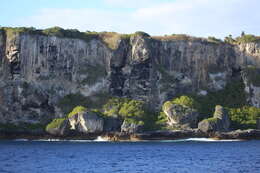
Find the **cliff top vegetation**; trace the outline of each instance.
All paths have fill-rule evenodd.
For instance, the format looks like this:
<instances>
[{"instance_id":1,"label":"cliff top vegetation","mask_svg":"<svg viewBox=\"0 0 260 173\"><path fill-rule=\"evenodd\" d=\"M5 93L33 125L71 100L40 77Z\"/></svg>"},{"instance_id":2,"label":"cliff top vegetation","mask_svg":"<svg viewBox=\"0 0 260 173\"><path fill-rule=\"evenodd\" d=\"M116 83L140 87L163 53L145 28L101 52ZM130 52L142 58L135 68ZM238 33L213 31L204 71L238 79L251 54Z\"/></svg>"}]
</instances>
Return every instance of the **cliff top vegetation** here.
<instances>
[{"instance_id":1,"label":"cliff top vegetation","mask_svg":"<svg viewBox=\"0 0 260 173\"><path fill-rule=\"evenodd\" d=\"M92 39L101 39L111 50L117 49L119 40L129 40L131 36L140 35L145 37L149 37L156 40L167 41L198 41L206 43L220 44L224 43L233 44L237 44L255 42L260 42L260 36L256 36L251 34L246 34L242 32L241 36L234 38L230 35L223 40L210 36L208 38L196 37L184 34L176 34L160 36L152 36L142 31L138 31L132 34L122 34L114 32L100 32L90 31L82 32L76 29L64 29L60 27L55 26L50 28L44 29L37 29L33 27L0 27L0 31L5 31L9 36L13 36L17 34L33 34L44 35L69 38L80 39L87 41L89 41Z\"/></svg>"}]
</instances>

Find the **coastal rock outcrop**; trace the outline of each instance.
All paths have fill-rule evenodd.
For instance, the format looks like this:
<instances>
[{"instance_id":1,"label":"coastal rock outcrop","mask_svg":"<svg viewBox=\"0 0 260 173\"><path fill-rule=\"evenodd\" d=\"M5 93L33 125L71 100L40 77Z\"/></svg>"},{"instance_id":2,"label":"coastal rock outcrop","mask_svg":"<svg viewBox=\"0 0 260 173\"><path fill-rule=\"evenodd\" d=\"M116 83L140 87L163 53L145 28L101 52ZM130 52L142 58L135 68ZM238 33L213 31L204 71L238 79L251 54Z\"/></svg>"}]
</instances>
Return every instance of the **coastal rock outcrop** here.
<instances>
[{"instance_id":1,"label":"coastal rock outcrop","mask_svg":"<svg viewBox=\"0 0 260 173\"><path fill-rule=\"evenodd\" d=\"M260 139L260 130L253 129L249 129L247 130L237 130L229 132L218 132L216 133L212 136L211 137L222 139Z\"/></svg>"},{"instance_id":2,"label":"coastal rock outcrop","mask_svg":"<svg viewBox=\"0 0 260 173\"><path fill-rule=\"evenodd\" d=\"M141 132L142 128L143 128L142 124L139 124L134 122L130 122L126 120L125 119L121 127L121 132L130 134L132 133L136 133Z\"/></svg>"},{"instance_id":3,"label":"coastal rock outcrop","mask_svg":"<svg viewBox=\"0 0 260 173\"><path fill-rule=\"evenodd\" d=\"M213 117L211 118L206 119L200 122L199 121L198 128L199 130L205 133L220 131L228 131L229 129L230 124L230 120L227 112L222 106L218 105L215 107L215 111Z\"/></svg>"},{"instance_id":4,"label":"coastal rock outcrop","mask_svg":"<svg viewBox=\"0 0 260 173\"><path fill-rule=\"evenodd\" d=\"M198 120L198 112L194 109L187 106L176 104L175 104L170 103L163 106L163 110L167 117L168 121L169 122L167 122L169 126L179 128L196 128Z\"/></svg>"},{"instance_id":5,"label":"coastal rock outcrop","mask_svg":"<svg viewBox=\"0 0 260 173\"><path fill-rule=\"evenodd\" d=\"M72 130L81 133L99 133L103 131L104 122L103 118L99 117L96 113L87 111L85 112L80 112L73 116L69 118L70 130Z\"/></svg>"},{"instance_id":6,"label":"coastal rock outcrop","mask_svg":"<svg viewBox=\"0 0 260 173\"><path fill-rule=\"evenodd\" d=\"M34 123L44 124L52 119L61 117L67 112L68 102L72 95L80 95L82 99L76 99L78 104L89 101L94 108L100 106L100 100L104 102L108 98L112 96L124 97L143 101L150 104L155 110L159 110L160 104L180 94L201 93L207 94L207 91L214 91L223 89L228 82L240 73L241 69L250 65L260 69L260 42L232 44L221 42L212 42L207 39L186 36L182 38L173 36L157 37L152 37L146 34L137 33L125 36L115 33L85 34L77 32L64 36L35 31L31 32L16 32L16 29L4 29L0 28L0 121L5 124ZM247 81L246 74L243 79L246 86L246 90L249 94L248 99L252 105L260 107L259 95L260 91L258 86ZM178 121L182 125L187 125L194 128L196 113L185 108L176 106L176 109L186 112ZM171 118L169 124L174 124L175 119ZM73 34L79 35L84 37L73 37ZM113 34L117 35L114 40Z\"/></svg>"},{"instance_id":7,"label":"coastal rock outcrop","mask_svg":"<svg viewBox=\"0 0 260 173\"><path fill-rule=\"evenodd\" d=\"M51 127L46 129L47 133L48 133L55 136L66 136L70 134L70 127L71 127L68 119L64 120L60 119L57 119L52 121L62 121L62 122L58 124L54 127Z\"/></svg>"},{"instance_id":8,"label":"coastal rock outcrop","mask_svg":"<svg viewBox=\"0 0 260 173\"><path fill-rule=\"evenodd\" d=\"M87 134L92 133L97 134L103 132L104 124L104 120L97 114L93 112L85 111L81 111L67 118L63 118L55 119L47 126L46 131L50 134L58 136L65 136Z\"/></svg>"}]
</instances>

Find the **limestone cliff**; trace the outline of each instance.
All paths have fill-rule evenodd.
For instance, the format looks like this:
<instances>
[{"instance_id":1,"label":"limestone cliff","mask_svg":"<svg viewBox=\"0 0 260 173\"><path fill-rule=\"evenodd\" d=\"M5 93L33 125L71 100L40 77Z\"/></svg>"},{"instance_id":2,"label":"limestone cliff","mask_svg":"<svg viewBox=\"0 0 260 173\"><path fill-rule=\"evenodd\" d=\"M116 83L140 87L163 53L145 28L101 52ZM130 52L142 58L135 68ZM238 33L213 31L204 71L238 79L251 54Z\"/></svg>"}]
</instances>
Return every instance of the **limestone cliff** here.
<instances>
[{"instance_id":1,"label":"limestone cliff","mask_svg":"<svg viewBox=\"0 0 260 173\"><path fill-rule=\"evenodd\" d=\"M48 35L23 33L11 34L0 29L0 123L41 123L55 117L60 117L64 114L59 104L60 100L67 95L78 93L95 101L95 96L99 94L133 98L151 103L156 108L166 100L176 95L189 92L190 93L206 94L206 90L221 90L232 77L240 75L240 70L248 65L253 65L258 68L260 65L260 43L231 44L210 42L206 39L190 39L186 40L168 39L163 39L140 34L135 34L128 38L119 37L113 41L113 46L109 45L109 39L98 37L87 40L72 38L67 38Z\"/></svg>"}]
</instances>

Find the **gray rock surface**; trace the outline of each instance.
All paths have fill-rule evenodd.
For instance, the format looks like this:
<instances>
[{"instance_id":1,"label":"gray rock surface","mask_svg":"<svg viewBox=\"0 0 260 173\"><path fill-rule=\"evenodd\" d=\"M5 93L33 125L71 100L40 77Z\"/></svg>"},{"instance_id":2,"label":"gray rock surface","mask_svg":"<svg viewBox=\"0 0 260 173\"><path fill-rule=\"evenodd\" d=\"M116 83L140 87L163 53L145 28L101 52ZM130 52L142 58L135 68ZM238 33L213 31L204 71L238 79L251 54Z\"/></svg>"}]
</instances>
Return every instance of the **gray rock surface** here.
<instances>
[{"instance_id":1,"label":"gray rock surface","mask_svg":"<svg viewBox=\"0 0 260 173\"><path fill-rule=\"evenodd\" d=\"M215 108L215 110L214 114L212 118L206 119L198 123L198 129L205 133L220 131L228 131L229 129L230 123L230 119L226 110L221 106L217 105Z\"/></svg>"},{"instance_id":2,"label":"gray rock surface","mask_svg":"<svg viewBox=\"0 0 260 173\"><path fill-rule=\"evenodd\" d=\"M104 122L103 118L99 117L96 113L92 112L91 112L85 111L87 112L80 112L73 116L69 118L70 130L77 131L75 132L82 133L98 133L103 132Z\"/></svg>"},{"instance_id":3,"label":"gray rock surface","mask_svg":"<svg viewBox=\"0 0 260 173\"><path fill-rule=\"evenodd\" d=\"M242 70L242 75L243 81L245 85L245 91L247 94L247 100L251 105L259 108L260 106L260 68L257 68L253 66L248 66L243 69Z\"/></svg>"},{"instance_id":4,"label":"gray rock surface","mask_svg":"<svg viewBox=\"0 0 260 173\"><path fill-rule=\"evenodd\" d=\"M65 118L65 120L55 128L47 128L46 130L49 134L59 136L68 136L86 134L92 134L90 133L97 134L103 132L104 124L104 120L97 114L93 112L85 111L87 112L80 112L74 115L69 118Z\"/></svg>"},{"instance_id":5,"label":"gray rock surface","mask_svg":"<svg viewBox=\"0 0 260 173\"><path fill-rule=\"evenodd\" d=\"M121 127L121 132L127 133L131 134L132 133L142 132L141 131L143 127L143 126L136 123L131 123L126 120L125 119Z\"/></svg>"},{"instance_id":6,"label":"gray rock surface","mask_svg":"<svg viewBox=\"0 0 260 173\"><path fill-rule=\"evenodd\" d=\"M55 128L52 128L46 129L47 133L48 133L55 136L65 136L69 135L71 131L70 129L71 127L68 119L67 119L63 121L60 125Z\"/></svg>"},{"instance_id":7,"label":"gray rock surface","mask_svg":"<svg viewBox=\"0 0 260 173\"><path fill-rule=\"evenodd\" d=\"M117 132L121 131L121 126L123 122L123 121L117 118L111 117L107 117L106 119L105 117L104 124L104 129L102 129L106 132L113 132L117 131Z\"/></svg>"},{"instance_id":8,"label":"gray rock surface","mask_svg":"<svg viewBox=\"0 0 260 173\"><path fill-rule=\"evenodd\" d=\"M253 140L257 139L260 139L260 130L253 129L249 129L247 130L239 130L228 132L219 132L215 133L213 137L221 139L255 139Z\"/></svg>"},{"instance_id":9,"label":"gray rock surface","mask_svg":"<svg viewBox=\"0 0 260 173\"><path fill-rule=\"evenodd\" d=\"M163 110L167 117L168 121L169 122L167 122L170 127L183 128L183 129L188 128L195 128L197 127L198 117L199 114L198 113L195 109L189 108L189 107L176 104L168 104L168 105L163 107Z\"/></svg>"},{"instance_id":10,"label":"gray rock surface","mask_svg":"<svg viewBox=\"0 0 260 173\"><path fill-rule=\"evenodd\" d=\"M257 118L257 129L260 129L260 118Z\"/></svg>"},{"instance_id":11,"label":"gray rock surface","mask_svg":"<svg viewBox=\"0 0 260 173\"><path fill-rule=\"evenodd\" d=\"M212 90L221 90L237 71L243 67L250 64L260 68L260 43L249 43L234 45L223 43L216 44L209 42L205 39L192 38L187 40L165 39L154 38L146 36L134 35L129 39L118 39L114 49L109 48L106 43L99 38L94 38L87 41L76 39L42 35L36 34L10 34L0 30L0 121L4 123L38 122L43 123L50 117L54 118L63 116L58 103L65 96L69 94L79 93L85 96L93 97L100 93L106 93L107 95L122 96L145 101L151 103L157 110L164 101L172 98L178 94L182 94L199 91L205 88ZM26 91L34 91L25 95L19 91L23 90L27 90L20 86L23 82L28 83L30 88ZM251 100L257 100L258 94L249 95ZM258 101L251 101L252 104L259 107ZM258 89L253 87L254 93L258 93Z\"/></svg>"}]
</instances>

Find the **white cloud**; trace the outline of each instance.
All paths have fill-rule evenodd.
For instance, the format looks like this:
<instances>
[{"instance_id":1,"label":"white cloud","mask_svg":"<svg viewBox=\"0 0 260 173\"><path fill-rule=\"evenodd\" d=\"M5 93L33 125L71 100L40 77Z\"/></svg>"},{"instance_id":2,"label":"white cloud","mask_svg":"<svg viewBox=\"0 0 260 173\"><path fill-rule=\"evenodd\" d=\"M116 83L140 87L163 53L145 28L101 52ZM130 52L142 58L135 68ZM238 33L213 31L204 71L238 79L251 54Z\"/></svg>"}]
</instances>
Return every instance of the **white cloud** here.
<instances>
[{"instance_id":1,"label":"white cloud","mask_svg":"<svg viewBox=\"0 0 260 173\"><path fill-rule=\"evenodd\" d=\"M143 6L150 6L155 4L156 2L156 0L104 0L104 1L107 5L124 8L137 8Z\"/></svg>"},{"instance_id":2,"label":"white cloud","mask_svg":"<svg viewBox=\"0 0 260 173\"><path fill-rule=\"evenodd\" d=\"M44 28L54 26L60 26L66 28L77 28L83 31L88 30L105 31L115 31L123 33L130 33L138 30L142 30L153 35L159 35L177 33L183 33L198 36L208 36L210 35L222 38L228 34L239 35L242 30L253 34L260 35L260 13L257 11L260 4L258 0L177 0L170 2L155 0L150 0L148 4L148 0L134 0L130 1L122 0L104 0L111 5L136 7L131 10L125 10L85 9L44 9L34 16L20 20L19 25L35 26L40 28ZM135 6L137 3L139 7Z\"/></svg>"}]
</instances>

